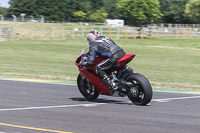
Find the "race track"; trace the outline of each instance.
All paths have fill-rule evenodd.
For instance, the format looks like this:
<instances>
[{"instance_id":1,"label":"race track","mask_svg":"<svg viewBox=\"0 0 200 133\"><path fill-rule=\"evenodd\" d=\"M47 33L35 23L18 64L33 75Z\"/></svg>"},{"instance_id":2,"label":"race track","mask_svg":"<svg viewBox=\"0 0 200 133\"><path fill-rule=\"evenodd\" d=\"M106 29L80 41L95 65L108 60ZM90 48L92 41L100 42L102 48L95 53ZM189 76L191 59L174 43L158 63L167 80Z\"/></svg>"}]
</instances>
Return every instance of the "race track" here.
<instances>
[{"instance_id":1,"label":"race track","mask_svg":"<svg viewBox=\"0 0 200 133\"><path fill-rule=\"evenodd\" d=\"M88 102L82 97L75 85L54 84L42 83L24 82L18 81L0 80L0 133L42 133L46 132L51 133L67 133L71 132L76 133L198 133L200 130L200 95L196 94L169 93L163 92L154 92L153 99L149 106L137 106L130 103L128 98L101 96L95 102Z\"/></svg>"}]
</instances>

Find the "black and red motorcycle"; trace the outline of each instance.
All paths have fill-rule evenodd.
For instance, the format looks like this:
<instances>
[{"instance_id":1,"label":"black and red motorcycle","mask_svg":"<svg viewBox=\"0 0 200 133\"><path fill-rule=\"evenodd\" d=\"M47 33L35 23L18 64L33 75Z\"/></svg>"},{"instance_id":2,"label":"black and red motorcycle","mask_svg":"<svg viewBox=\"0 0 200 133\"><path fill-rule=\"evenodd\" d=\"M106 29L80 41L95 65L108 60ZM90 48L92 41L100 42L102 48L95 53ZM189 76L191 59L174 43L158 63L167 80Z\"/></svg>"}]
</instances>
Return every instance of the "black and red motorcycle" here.
<instances>
[{"instance_id":1,"label":"black and red motorcycle","mask_svg":"<svg viewBox=\"0 0 200 133\"><path fill-rule=\"evenodd\" d=\"M109 87L104 83L102 81L95 73L94 70L95 70L95 66L102 61L104 60L100 57L96 57L95 61L93 66L89 67L83 67L79 64L87 60L87 54L85 54L85 50L83 48L81 55L77 59L75 63L78 67L80 72L77 78L77 82L78 88L81 94L88 100L94 100L98 98L99 94L106 95L110 95L112 94L116 96L116 95L122 97L128 96L129 99L136 105L146 105L151 101L152 97L153 94L151 85L148 80L149 79L145 78L142 74L137 73L127 65L135 56L135 54L127 54L121 58L118 62L118 64L114 70L107 72L107 73L111 80L111 85L113 88L111 94Z\"/></svg>"}]
</instances>

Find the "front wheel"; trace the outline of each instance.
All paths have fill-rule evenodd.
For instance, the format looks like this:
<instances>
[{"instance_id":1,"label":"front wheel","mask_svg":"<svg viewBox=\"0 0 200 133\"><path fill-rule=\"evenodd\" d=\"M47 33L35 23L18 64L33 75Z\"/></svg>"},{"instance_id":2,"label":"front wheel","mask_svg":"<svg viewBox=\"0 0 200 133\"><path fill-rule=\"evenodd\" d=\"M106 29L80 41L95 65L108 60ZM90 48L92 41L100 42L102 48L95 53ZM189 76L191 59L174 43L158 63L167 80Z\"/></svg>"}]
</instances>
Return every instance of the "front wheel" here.
<instances>
[{"instance_id":1,"label":"front wheel","mask_svg":"<svg viewBox=\"0 0 200 133\"><path fill-rule=\"evenodd\" d=\"M94 100L98 98L99 94L94 87L86 78L82 80L81 79L81 75L79 74L77 78L77 82L78 88L81 94L88 100Z\"/></svg>"},{"instance_id":2,"label":"front wheel","mask_svg":"<svg viewBox=\"0 0 200 133\"><path fill-rule=\"evenodd\" d=\"M151 101L152 97L153 94L151 85L147 79L142 75L138 73L134 73L130 75L126 78L126 80L131 82L132 83L134 87L129 88L127 93L128 97L134 104L139 105L146 105Z\"/></svg>"}]
</instances>

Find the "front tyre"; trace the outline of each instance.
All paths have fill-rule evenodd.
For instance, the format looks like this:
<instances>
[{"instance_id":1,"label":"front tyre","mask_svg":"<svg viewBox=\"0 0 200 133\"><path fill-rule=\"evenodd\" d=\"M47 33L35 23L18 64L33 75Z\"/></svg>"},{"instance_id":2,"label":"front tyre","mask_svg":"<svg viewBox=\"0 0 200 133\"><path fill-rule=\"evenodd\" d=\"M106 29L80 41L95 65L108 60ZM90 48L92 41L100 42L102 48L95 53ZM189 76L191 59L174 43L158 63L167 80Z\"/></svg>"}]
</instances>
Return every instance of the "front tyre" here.
<instances>
[{"instance_id":1,"label":"front tyre","mask_svg":"<svg viewBox=\"0 0 200 133\"><path fill-rule=\"evenodd\" d=\"M146 105L151 101L152 97L153 94L151 85L147 79L142 75L138 73L134 73L130 75L126 78L126 80L131 82L132 83L134 87L129 88L127 93L128 97L134 104L139 105Z\"/></svg>"},{"instance_id":2,"label":"front tyre","mask_svg":"<svg viewBox=\"0 0 200 133\"><path fill-rule=\"evenodd\" d=\"M94 87L86 78L82 80L81 79L81 75L79 74L77 78L77 82L78 88L80 92L86 99L90 101L90 100L94 100L98 98L99 94Z\"/></svg>"}]
</instances>

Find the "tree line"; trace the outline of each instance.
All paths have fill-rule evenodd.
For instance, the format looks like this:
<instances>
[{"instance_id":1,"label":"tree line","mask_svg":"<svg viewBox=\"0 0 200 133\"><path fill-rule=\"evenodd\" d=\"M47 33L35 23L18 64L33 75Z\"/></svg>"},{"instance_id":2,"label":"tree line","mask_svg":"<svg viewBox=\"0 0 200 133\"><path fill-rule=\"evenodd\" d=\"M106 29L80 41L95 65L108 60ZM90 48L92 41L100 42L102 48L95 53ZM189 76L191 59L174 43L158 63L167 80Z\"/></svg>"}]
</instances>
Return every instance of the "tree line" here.
<instances>
[{"instance_id":1,"label":"tree line","mask_svg":"<svg viewBox=\"0 0 200 133\"><path fill-rule=\"evenodd\" d=\"M9 17L15 15L19 17L22 13L27 15L25 17L35 16L36 17L40 17L40 15L43 15L47 21L59 21L78 22L82 21L83 22L99 22L101 23L105 21L105 19L121 19L125 20L125 24L132 25L139 25L149 23L200 23L200 0L9 0L10 7L8 9L0 7L0 14Z\"/></svg>"}]
</instances>

